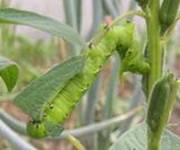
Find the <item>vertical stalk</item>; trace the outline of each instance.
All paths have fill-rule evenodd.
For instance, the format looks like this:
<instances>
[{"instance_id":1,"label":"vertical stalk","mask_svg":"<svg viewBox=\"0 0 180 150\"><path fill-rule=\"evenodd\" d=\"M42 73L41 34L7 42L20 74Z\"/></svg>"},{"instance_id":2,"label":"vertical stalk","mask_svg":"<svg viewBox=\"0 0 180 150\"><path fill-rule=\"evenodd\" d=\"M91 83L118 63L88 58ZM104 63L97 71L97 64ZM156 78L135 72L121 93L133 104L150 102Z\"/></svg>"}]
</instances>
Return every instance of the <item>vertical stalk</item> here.
<instances>
[{"instance_id":1,"label":"vertical stalk","mask_svg":"<svg viewBox=\"0 0 180 150\"><path fill-rule=\"evenodd\" d=\"M160 4L160 0L149 0L148 4L145 10L147 18L146 19L147 28L148 46L148 51L147 51L149 63L150 63L150 67L151 67L147 82L148 86L147 92L148 96L150 95L152 88L155 82L162 76L163 60L163 50L161 49L160 42L160 31L159 14ZM152 132L149 128L148 131L148 150L160 150L160 146L161 136L162 133L158 132Z\"/></svg>"},{"instance_id":2,"label":"vertical stalk","mask_svg":"<svg viewBox=\"0 0 180 150\"><path fill-rule=\"evenodd\" d=\"M78 32L81 33L82 23L82 12L83 4L82 0L77 0L76 5L76 14L77 28Z\"/></svg>"},{"instance_id":3,"label":"vertical stalk","mask_svg":"<svg viewBox=\"0 0 180 150\"><path fill-rule=\"evenodd\" d=\"M89 124L94 123L95 119L95 114L96 106L98 99L99 89L101 78L101 77L99 74L96 80L90 89L88 93L87 99L87 103L85 108L86 108L84 116L84 125L88 125Z\"/></svg>"},{"instance_id":4,"label":"vertical stalk","mask_svg":"<svg viewBox=\"0 0 180 150\"><path fill-rule=\"evenodd\" d=\"M147 131L149 132L148 135L149 139L148 137L148 150L160 150L160 142L161 136L158 131L158 133L152 133L151 131ZM155 137L157 138L154 138Z\"/></svg>"},{"instance_id":5,"label":"vertical stalk","mask_svg":"<svg viewBox=\"0 0 180 150\"><path fill-rule=\"evenodd\" d=\"M112 117L113 113L113 101L117 94L117 86L119 75L120 62L118 54L116 54L112 64L113 64L111 77L110 78L108 85L107 93L105 101L104 112L103 120L104 119L108 119Z\"/></svg>"},{"instance_id":6,"label":"vertical stalk","mask_svg":"<svg viewBox=\"0 0 180 150\"><path fill-rule=\"evenodd\" d=\"M162 69L163 61L162 54L162 50L160 46L160 31L159 14L160 0L149 0L148 7L147 5L146 11L147 17L146 21L147 25L148 46L148 59L151 67L149 76L148 77L148 95L149 95L153 85L162 75Z\"/></svg>"},{"instance_id":7,"label":"vertical stalk","mask_svg":"<svg viewBox=\"0 0 180 150\"><path fill-rule=\"evenodd\" d=\"M99 1L95 0L92 0L93 14L92 19L93 17L93 20L92 25L90 30L86 36L86 41L89 41L92 37L94 34L95 33L96 33L99 27L99 24L101 24L103 20L103 9L102 0L97 0Z\"/></svg>"},{"instance_id":8,"label":"vertical stalk","mask_svg":"<svg viewBox=\"0 0 180 150\"><path fill-rule=\"evenodd\" d=\"M143 93L141 89L142 89L141 82L141 77L137 75L135 75L134 78L134 83L133 83L135 86L135 90L134 90L132 98L131 98L129 106L128 111L130 111L138 106L140 101L144 98L144 97ZM132 117L130 117L125 121L124 122L119 129L119 133L118 136L120 136L130 128L128 127L130 127L134 117L133 115Z\"/></svg>"},{"instance_id":9,"label":"vertical stalk","mask_svg":"<svg viewBox=\"0 0 180 150\"><path fill-rule=\"evenodd\" d=\"M65 18L66 24L70 25L71 27L77 31L78 31L78 27L77 16L78 18L77 13L76 6L77 0L76 1L74 0L64 0L63 2L64 8ZM79 48L77 46L70 44L69 43L70 48L69 49L71 50L70 53L71 56L78 55L80 52Z\"/></svg>"},{"instance_id":10,"label":"vertical stalk","mask_svg":"<svg viewBox=\"0 0 180 150\"><path fill-rule=\"evenodd\" d=\"M86 150L86 148L82 145L80 141L73 136L72 135L68 135L67 138L67 139L76 149L77 150Z\"/></svg>"},{"instance_id":11,"label":"vertical stalk","mask_svg":"<svg viewBox=\"0 0 180 150\"><path fill-rule=\"evenodd\" d=\"M109 15L110 13L112 17L115 18L117 15L118 17L118 12L116 8L116 5L115 7L112 1L113 0L102 0L104 1L104 5L109 13Z\"/></svg>"}]
</instances>

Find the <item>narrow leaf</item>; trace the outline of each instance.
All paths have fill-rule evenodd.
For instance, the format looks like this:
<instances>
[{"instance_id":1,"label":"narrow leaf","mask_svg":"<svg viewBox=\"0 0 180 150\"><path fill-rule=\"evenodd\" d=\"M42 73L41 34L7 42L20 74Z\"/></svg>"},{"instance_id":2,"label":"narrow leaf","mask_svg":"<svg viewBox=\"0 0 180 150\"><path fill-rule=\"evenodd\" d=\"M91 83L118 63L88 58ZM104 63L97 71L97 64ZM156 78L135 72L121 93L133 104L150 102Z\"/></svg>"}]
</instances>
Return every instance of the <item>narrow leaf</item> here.
<instances>
[{"instance_id":1,"label":"narrow leaf","mask_svg":"<svg viewBox=\"0 0 180 150\"><path fill-rule=\"evenodd\" d=\"M48 72L36 80L32 81L19 95L17 95L14 101L16 105L20 107L23 111L30 115L33 119L37 119L40 117L44 104L45 104L53 99L61 90L70 79L78 73L80 72L83 67L84 62L84 58L80 56L76 57L74 57L66 61L65 62L54 67Z\"/></svg>"},{"instance_id":2,"label":"narrow leaf","mask_svg":"<svg viewBox=\"0 0 180 150\"><path fill-rule=\"evenodd\" d=\"M19 72L17 65L13 62L5 58L1 57L0 58L0 75L1 77L5 83L7 87L8 91L11 91L14 87L16 84Z\"/></svg>"},{"instance_id":3,"label":"narrow leaf","mask_svg":"<svg viewBox=\"0 0 180 150\"><path fill-rule=\"evenodd\" d=\"M28 11L19 10L11 8L2 8L4 9L0 9L0 23L4 23L17 24L30 26L46 32L50 33L55 36L64 38L68 41L76 45L80 48L81 48L84 46L84 42L80 36L77 32L67 25L63 24L58 21L48 17L35 13Z\"/></svg>"},{"instance_id":4,"label":"narrow leaf","mask_svg":"<svg viewBox=\"0 0 180 150\"><path fill-rule=\"evenodd\" d=\"M125 133L119 138L117 142L112 145L109 150L143 150L147 149L147 130L146 132L147 126L143 123L131 129ZM161 150L179 150L180 146L180 137L177 136L171 132L167 130L166 130L162 138L161 145Z\"/></svg>"}]
</instances>

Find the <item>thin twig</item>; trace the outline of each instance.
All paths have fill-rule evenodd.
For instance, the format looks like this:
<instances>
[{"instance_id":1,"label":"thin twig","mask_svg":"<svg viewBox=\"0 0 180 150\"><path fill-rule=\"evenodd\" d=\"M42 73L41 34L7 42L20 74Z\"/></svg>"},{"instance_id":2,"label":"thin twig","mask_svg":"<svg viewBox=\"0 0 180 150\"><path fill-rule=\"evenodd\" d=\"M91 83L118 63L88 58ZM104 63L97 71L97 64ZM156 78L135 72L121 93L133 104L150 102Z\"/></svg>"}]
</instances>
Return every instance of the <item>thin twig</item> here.
<instances>
[{"instance_id":1,"label":"thin twig","mask_svg":"<svg viewBox=\"0 0 180 150\"><path fill-rule=\"evenodd\" d=\"M63 131L61 135L59 137L53 138L46 138L49 139L61 139L68 138L66 137L70 134L76 137L80 137L89 134L93 134L103 130L112 126L113 125L119 124L121 122L128 119L128 118L133 116L134 115L138 112L142 110L143 107L141 106L138 107L132 110L127 113L111 119L105 121L99 122L101 123L96 123L83 127L77 129L67 130ZM18 121L16 120L16 124L11 123L10 122L16 119L11 120L8 120L9 119L7 118L5 119L1 117L2 115L6 114L6 116L8 115L4 112L3 114L1 110L0 113L0 118L7 122L9 126L12 128L16 129L19 128L18 132L22 134L26 133L25 123L24 125ZM18 127L14 127L15 125ZM9 121L8 123L7 120ZM13 126L11 125L13 124Z\"/></svg>"},{"instance_id":2,"label":"thin twig","mask_svg":"<svg viewBox=\"0 0 180 150\"><path fill-rule=\"evenodd\" d=\"M6 139L15 146L16 149L21 150L38 150L35 147L28 143L22 138L11 129L1 120L0 121L0 135Z\"/></svg>"},{"instance_id":3,"label":"thin twig","mask_svg":"<svg viewBox=\"0 0 180 150\"><path fill-rule=\"evenodd\" d=\"M26 125L25 124L19 121L7 113L1 109L0 110L0 119L4 121L7 125L17 132L24 135L26 134L26 129L25 131Z\"/></svg>"},{"instance_id":4,"label":"thin twig","mask_svg":"<svg viewBox=\"0 0 180 150\"><path fill-rule=\"evenodd\" d=\"M134 11L130 11L125 13L118 17L112 22L111 26L113 26L117 24L123 19L127 17L136 15L144 18L145 17L146 17L145 13L143 11L137 10L139 11L136 10Z\"/></svg>"},{"instance_id":5,"label":"thin twig","mask_svg":"<svg viewBox=\"0 0 180 150\"><path fill-rule=\"evenodd\" d=\"M68 135L67 138L68 141L78 150L86 150L86 149L80 142L80 141L73 136L72 135Z\"/></svg>"},{"instance_id":6,"label":"thin twig","mask_svg":"<svg viewBox=\"0 0 180 150\"><path fill-rule=\"evenodd\" d=\"M125 120L134 115L141 110L142 110L143 107L141 106L139 107L138 107L127 113L111 119L104 121L103 121L99 123L95 123L88 126L82 127L81 128L67 131L64 131L59 138L63 138L67 137L68 134L70 134L76 137L78 137L89 134L93 134L97 132L101 131L112 126L113 125L119 124L121 122Z\"/></svg>"}]
</instances>

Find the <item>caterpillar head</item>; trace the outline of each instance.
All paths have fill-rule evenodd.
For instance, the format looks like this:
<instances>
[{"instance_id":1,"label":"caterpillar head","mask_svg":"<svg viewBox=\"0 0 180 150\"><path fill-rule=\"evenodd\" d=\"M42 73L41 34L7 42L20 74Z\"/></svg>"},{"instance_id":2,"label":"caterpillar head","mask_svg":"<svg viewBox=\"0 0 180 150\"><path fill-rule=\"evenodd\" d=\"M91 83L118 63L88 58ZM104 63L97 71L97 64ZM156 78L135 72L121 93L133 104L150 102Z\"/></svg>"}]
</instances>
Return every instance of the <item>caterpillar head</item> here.
<instances>
[{"instance_id":1,"label":"caterpillar head","mask_svg":"<svg viewBox=\"0 0 180 150\"><path fill-rule=\"evenodd\" d=\"M150 67L143 55L140 49L140 46L138 41L133 41L133 42L132 46L128 49L123 59L122 60L122 64L120 70L120 75L124 74L123 73L123 72L127 72L128 71L133 73L146 74L149 70Z\"/></svg>"},{"instance_id":2,"label":"caterpillar head","mask_svg":"<svg viewBox=\"0 0 180 150\"><path fill-rule=\"evenodd\" d=\"M39 121L31 121L27 124L26 131L27 129L27 134L30 136L34 138L42 138L47 136L47 133L44 123L43 123Z\"/></svg>"}]
</instances>

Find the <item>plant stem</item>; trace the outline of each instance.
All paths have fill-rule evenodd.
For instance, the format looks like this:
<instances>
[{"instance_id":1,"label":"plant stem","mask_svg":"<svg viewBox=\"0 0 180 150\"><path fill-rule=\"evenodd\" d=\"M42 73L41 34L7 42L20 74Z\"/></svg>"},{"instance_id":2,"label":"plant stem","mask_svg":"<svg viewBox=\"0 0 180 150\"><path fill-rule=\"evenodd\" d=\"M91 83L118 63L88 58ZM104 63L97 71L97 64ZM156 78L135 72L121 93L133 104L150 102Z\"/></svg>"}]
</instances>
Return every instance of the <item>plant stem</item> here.
<instances>
[{"instance_id":1,"label":"plant stem","mask_svg":"<svg viewBox=\"0 0 180 150\"><path fill-rule=\"evenodd\" d=\"M73 144L73 145L76 149L77 150L86 150L86 149L80 142L80 141L71 135L68 135L67 139L68 139L71 144Z\"/></svg>"},{"instance_id":2,"label":"plant stem","mask_svg":"<svg viewBox=\"0 0 180 150\"><path fill-rule=\"evenodd\" d=\"M163 52L160 45L160 32L159 15L159 0L150 0L147 8L146 9L146 14L147 18L146 19L147 27L148 45L148 56L149 62L151 67L148 79L148 95L149 95L152 89L153 84L162 76L163 56Z\"/></svg>"},{"instance_id":3,"label":"plant stem","mask_svg":"<svg viewBox=\"0 0 180 150\"><path fill-rule=\"evenodd\" d=\"M159 133L160 132L156 133L152 133L151 131L148 131L148 150L160 150L160 146L161 136ZM155 137L157 138L154 138Z\"/></svg>"},{"instance_id":4,"label":"plant stem","mask_svg":"<svg viewBox=\"0 0 180 150\"><path fill-rule=\"evenodd\" d=\"M16 133L10 128L1 120L0 121L0 136L1 136L8 140L8 142L9 142L15 146L15 149L24 150L37 150L34 146L27 142Z\"/></svg>"},{"instance_id":5,"label":"plant stem","mask_svg":"<svg viewBox=\"0 0 180 150\"><path fill-rule=\"evenodd\" d=\"M160 0L149 0L149 2L146 9L145 8L146 14L147 33L148 43L148 50L147 52L148 58L150 65L151 68L147 79L147 85L148 83L147 90L147 95L149 96L152 90L152 88L155 82L162 76L163 60L163 51L160 45L160 29L159 16ZM148 130L148 150L160 150L160 146L161 136L162 132L153 132Z\"/></svg>"}]
</instances>

